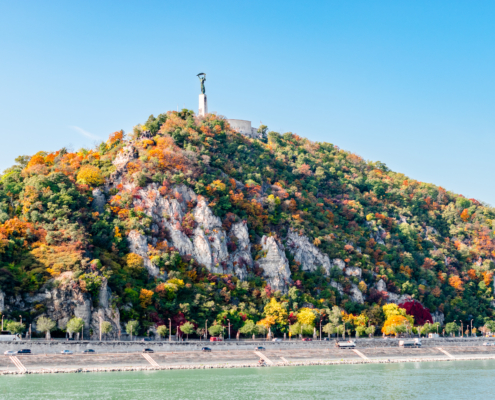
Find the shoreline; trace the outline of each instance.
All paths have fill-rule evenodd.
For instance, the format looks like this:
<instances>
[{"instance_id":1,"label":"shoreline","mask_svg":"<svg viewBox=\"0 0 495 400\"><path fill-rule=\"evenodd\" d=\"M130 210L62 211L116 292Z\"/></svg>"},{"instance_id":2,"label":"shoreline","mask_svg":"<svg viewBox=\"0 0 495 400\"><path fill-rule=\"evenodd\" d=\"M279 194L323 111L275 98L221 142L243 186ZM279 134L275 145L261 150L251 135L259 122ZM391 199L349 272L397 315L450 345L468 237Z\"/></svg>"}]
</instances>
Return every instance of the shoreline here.
<instances>
[{"instance_id":1,"label":"shoreline","mask_svg":"<svg viewBox=\"0 0 495 400\"><path fill-rule=\"evenodd\" d=\"M87 373L149 371L178 370L217 369L248 368L282 367L305 366L349 365L376 364L393 364L406 363L429 362L443 362L495 360L495 355L491 356L479 356L456 358L413 358L391 359L384 360L382 359L326 361L288 362L280 362L269 365L261 366L256 363L252 364L228 364L226 363L202 365L204 364L190 365L150 366L144 367L140 366L132 367L113 367L91 368L51 368L35 369L23 371L0 371L0 376L15 375L70 373Z\"/></svg>"}]
</instances>

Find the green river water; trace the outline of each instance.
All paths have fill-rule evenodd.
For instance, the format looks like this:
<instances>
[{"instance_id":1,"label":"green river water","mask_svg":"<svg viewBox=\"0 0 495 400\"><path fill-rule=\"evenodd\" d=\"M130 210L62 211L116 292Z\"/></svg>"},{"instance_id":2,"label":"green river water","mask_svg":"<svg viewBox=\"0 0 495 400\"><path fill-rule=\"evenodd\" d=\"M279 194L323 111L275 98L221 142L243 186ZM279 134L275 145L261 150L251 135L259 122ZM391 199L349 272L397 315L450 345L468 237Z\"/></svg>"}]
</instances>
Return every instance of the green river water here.
<instances>
[{"instance_id":1,"label":"green river water","mask_svg":"<svg viewBox=\"0 0 495 400\"><path fill-rule=\"evenodd\" d=\"M418 363L285 367L250 369L178 370L166 371L129 372L0 376L0 399L177 399L334 399L470 399L474 398L495 399L495 389L492 385L495 377L495 360L482 361L432 362Z\"/></svg>"}]
</instances>

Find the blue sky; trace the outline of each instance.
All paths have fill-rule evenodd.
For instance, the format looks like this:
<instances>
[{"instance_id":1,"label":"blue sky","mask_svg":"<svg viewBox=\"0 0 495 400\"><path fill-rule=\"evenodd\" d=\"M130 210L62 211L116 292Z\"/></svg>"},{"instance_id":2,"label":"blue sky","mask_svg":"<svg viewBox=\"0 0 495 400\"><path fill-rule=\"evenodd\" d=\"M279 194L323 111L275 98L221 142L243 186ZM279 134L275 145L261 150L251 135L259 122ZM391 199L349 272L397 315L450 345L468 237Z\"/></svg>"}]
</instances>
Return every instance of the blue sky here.
<instances>
[{"instance_id":1,"label":"blue sky","mask_svg":"<svg viewBox=\"0 0 495 400\"><path fill-rule=\"evenodd\" d=\"M0 171L10 166L17 155L56 150L64 146L76 149L90 146L119 128L130 131L134 125L145 121L149 115L184 107L196 110L200 84L195 74L207 72L206 88L210 110L230 118L249 119L257 126L261 120L272 130L283 132L291 131L316 141L330 142L370 160L384 162L392 169L421 181L434 183L454 192L495 205L493 161L495 156L495 24L495 2L491 1L255 1L172 2L168 1L98 1L73 2L47 1L0 1Z\"/></svg>"}]
</instances>

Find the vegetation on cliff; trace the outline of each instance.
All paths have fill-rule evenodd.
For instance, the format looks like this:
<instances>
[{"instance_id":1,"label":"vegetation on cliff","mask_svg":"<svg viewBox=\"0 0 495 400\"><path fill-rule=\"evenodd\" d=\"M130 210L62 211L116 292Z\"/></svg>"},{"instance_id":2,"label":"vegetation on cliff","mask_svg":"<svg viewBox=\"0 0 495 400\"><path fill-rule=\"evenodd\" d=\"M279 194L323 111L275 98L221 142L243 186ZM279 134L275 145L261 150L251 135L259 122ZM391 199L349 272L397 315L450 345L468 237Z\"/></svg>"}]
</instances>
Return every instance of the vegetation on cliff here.
<instances>
[{"instance_id":1,"label":"vegetation on cliff","mask_svg":"<svg viewBox=\"0 0 495 400\"><path fill-rule=\"evenodd\" d=\"M119 130L97 148L38 153L31 157L23 156L0 177L0 289L8 296L31 294L61 284L64 272L71 284L90 294L96 306L104 277L113 293L112 306L119 309L123 321L139 321L141 331L173 321L171 329L190 322L200 334L205 325L231 326L232 332L255 333L250 325L287 333L290 324L310 331L321 322L335 332L343 321L352 330L364 332L366 325L383 326L388 317L382 308L392 297L415 299L432 313L444 313L446 322L473 320L476 327L493 318L493 277L495 250L495 209L476 200L457 195L435 185L419 182L388 169L384 163L367 161L330 143L315 143L292 133L279 134L260 127L260 139L251 139L234 132L225 119L215 115L198 118L189 110L152 116L127 137ZM244 281L231 274L214 274L187 254L181 254L169 242L167 229L153 229L153 220L143 207L133 205L140 189L152 183L158 184L160 196L182 200L174 187L183 184L205 198L227 232L235 222L246 221L254 264L246 267L249 275ZM330 270L305 271L286 247L292 280L287 293L275 292L265 280L257 260L264 256L260 240L262 236L273 236L283 243L291 230L308 237L321 253L362 271L356 277L335 266ZM132 229L157 240L148 246L148 258L162 273L156 279L148 274L143 257L131 252L126 237ZM190 238L197 223L189 211L176 228ZM421 324L430 320L421 306L403 306ZM27 322L44 313L45 305L41 302L22 314ZM101 210L94 206L94 188L106 192L106 202ZM355 302L350 294L354 284L364 294L364 304ZM135 152L120 170L119 159L125 151ZM235 251L237 243L232 237L228 243L229 251ZM340 321L335 315L334 305L343 311ZM190 211L197 205L191 200L186 207ZM407 320L406 316L394 315L395 319ZM20 315L13 307L7 313Z\"/></svg>"}]
</instances>

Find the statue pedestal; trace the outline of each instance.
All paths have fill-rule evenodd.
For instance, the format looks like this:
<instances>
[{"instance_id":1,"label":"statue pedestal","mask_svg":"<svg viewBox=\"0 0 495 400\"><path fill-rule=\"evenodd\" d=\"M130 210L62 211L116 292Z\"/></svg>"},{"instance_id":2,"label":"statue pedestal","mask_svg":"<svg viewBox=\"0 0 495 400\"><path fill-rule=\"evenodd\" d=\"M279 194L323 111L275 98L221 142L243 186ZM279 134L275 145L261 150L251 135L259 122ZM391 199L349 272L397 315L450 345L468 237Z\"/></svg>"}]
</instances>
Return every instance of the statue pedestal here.
<instances>
[{"instance_id":1,"label":"statue pedestal","mask_svg":"<svg viewBox=\"0 0 495 400\"><path fill-rule=\"evenodd\" d=\"M199 101L198 116L204 116L208 113L207 102L207 98L206 94L200 94L199 97Z\"/></svg>"}]
</instances>

